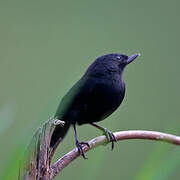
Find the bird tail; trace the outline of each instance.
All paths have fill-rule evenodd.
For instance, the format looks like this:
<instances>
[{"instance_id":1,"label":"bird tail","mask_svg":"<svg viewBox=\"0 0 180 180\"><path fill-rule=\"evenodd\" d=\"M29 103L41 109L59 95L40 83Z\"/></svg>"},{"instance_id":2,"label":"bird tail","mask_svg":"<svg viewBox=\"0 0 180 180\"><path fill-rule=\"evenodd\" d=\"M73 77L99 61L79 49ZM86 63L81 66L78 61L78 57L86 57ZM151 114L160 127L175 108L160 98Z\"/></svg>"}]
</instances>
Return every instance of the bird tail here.
<instances>
[{"instance_id":1,"label":"bird tail","mask_svg":"<svg viewBox=\"0 0 180 180\"><path fill-rule=\"evenodd\" d=\"M67 122L64 122L66 123L62 126L60 125L56 126L56 127L52 135L51 140L50 147L53 147L56 143L56 142L60 140L61 142L67 133L71 124Z\"/></svg>"}]
</instances>

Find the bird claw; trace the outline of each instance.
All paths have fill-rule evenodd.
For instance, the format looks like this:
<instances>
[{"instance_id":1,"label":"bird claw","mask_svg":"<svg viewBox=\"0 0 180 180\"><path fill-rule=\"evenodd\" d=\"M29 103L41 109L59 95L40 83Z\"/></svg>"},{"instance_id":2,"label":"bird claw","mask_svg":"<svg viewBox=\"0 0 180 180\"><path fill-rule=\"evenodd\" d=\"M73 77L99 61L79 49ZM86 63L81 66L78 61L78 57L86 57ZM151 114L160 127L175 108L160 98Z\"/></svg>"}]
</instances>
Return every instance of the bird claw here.
<instances>
[{"instance_id":1,"label":"bird claw","mask_svg":"<svg viewBox=\"0 0 180 180\"><path fill-rule=\"evenodd\" d=\"M83 156L84 159L88 159L87 158L85 155L85 153L83 149L83 145L87 145L90 149L90 145L86 142L81 142L77 141L76 144L76 146L78 149L79 154Z\"/></svg>"},{"instance_id":2,"label":"bird claw","mask_svg":"<svg viewBox=\"0 0 180 180\"><path fill-rule=\"evenodd\" d=\"M116 139L114 135L111 131L108 131L105 127L104 129L104 134L106 137L108 141L108 142L112 142L111 150L115 149L114 148L114 142L116 142Z\"/></svg>"}]
</instances>

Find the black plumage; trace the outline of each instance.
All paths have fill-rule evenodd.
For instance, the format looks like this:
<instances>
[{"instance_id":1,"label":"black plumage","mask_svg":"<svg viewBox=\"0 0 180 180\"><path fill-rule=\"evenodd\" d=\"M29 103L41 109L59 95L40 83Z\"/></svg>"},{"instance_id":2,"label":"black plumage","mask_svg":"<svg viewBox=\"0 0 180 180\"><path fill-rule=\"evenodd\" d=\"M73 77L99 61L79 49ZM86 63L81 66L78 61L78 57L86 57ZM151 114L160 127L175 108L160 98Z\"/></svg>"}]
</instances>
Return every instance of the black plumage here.
<instances>
[{"instance_id":1,"label":"black plumage","mask_svg":"<svg viewBox=\"0 0 180 180\"><path fill-rule=\"evenodd\" d=\"M67 132L70 126L73 125L74 131L75 131L76 145L81 153L85 157L84 153L82 149L82 145L87 143L80 143L77 137L76 130L76 124L80 125L88 123L98 128L103 130L109 139L109 141L115 141L113 134L105 129L94 123L104 119L114 112L120 105L125 95L125 84L122 77L124 69L126 65L133 61L139 54L134 55L129 57L125 55L121 54L108 54L97 58L89 67L85 73L82 77L67 93L62 99L58 108L55 115L55 118L65 121L65 125L63 127L59 125L56 127L51 140L51 147L53 147L59 138L63 139Z\"/></svg>"}]
</instances>

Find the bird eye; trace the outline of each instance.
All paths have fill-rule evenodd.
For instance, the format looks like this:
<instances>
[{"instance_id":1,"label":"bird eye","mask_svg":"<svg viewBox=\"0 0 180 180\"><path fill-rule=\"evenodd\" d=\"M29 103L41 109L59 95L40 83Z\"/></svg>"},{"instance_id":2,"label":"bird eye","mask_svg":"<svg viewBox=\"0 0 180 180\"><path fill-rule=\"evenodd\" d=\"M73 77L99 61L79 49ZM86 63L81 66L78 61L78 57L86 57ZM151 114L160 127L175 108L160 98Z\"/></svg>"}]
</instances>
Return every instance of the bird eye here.
<instances>
[{"instance_id":1,"label":"bird eye","mask_svg":"<svg viewBox=\"0 0 180 180\"><path fill-rule=\"evenodd\" d=\"M116 57L117 60L121 60L121 57L119 56Z\"/></svg>"}]
</instances>

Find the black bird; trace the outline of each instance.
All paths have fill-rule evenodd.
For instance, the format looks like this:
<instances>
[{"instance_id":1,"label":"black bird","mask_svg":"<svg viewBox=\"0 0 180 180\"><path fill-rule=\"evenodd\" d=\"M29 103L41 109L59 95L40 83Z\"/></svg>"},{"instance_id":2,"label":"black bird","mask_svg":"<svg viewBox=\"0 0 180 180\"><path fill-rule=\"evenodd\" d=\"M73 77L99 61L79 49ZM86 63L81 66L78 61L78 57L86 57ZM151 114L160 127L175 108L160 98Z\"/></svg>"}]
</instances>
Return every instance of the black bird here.
<instances>
[{"instance_id":1,"label":"black bird","mask_svg":"<svg viewBox=\"0 0 180 180\"><path fill-rule=\"evenodd\" d=\"M65 122L64 126L58 125L55 129L53 133L50 146L53 147L59 139L63 139L71 125L73 126L75 138L76 145L78 149L79 153L81 153L84 158L86 158L82 148L83 143L84 144L88 145L88 143L79 141L77 136L76 129L76 124L80 125L89 123L97 128L102 130L108 139L108 141L112 141L112 148L113 150L115 138L113 134L105 128L104 128L94 123L103 120L114 112L120 105L125 95L125 84L122 77L123 73L125 67L141 54L136 54L128 57L126 54L108 54L97 58L89 67L85 73L81 78L66 94L61 101L54 117L61 120Z\"/></svg>"}]
</instances>

